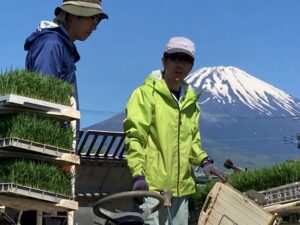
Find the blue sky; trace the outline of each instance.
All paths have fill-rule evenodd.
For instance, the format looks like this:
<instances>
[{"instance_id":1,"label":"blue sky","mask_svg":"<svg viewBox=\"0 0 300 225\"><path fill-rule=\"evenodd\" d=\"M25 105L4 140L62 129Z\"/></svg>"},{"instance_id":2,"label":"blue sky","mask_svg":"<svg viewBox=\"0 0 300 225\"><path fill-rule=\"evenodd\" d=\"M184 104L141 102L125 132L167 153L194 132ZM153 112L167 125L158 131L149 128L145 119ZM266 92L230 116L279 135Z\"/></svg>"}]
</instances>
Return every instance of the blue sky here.
<instances>
[{"instance_id":1,"label":"blue sky","mask_svg":"<svg viewBox=\"0 0 300 225\"><path fill-rule=\"evenodd\" d=\"M134 89L142 83L147 75L154 69L161 69L161 56L166 43L170 37L180 35L187 36L196 43L196 58L194 71L206 66L234 66L300 99L300 78L299 74L300 50L300 0L188 0L184 1L174 0L154 0L150 1L142 0L103 0L103 9L109 15L110 19L101 22L98 28L89 39L84 42L75 42L82 58L77 65L77 76L79 88L82 128L101 121L123 111L129 96ZM37 26L40 20L53 20L53 12L55 7L61 4L61 0L33 0L21 1L3 1L0 8L1 18L1 46L0 67L1 71L13 68L24 68L24 61L26 53L23 49L24 40Z\"/></svg>"}]
</instances>

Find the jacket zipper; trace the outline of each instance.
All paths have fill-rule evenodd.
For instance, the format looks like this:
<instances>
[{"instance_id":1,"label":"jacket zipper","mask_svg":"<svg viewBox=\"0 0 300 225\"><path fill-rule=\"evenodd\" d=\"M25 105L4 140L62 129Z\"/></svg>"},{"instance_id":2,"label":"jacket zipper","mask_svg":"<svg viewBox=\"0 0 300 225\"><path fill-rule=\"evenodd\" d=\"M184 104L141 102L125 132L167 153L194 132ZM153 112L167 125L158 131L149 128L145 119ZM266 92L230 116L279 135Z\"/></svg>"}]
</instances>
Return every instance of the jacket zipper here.
<instances>
[{"instance_id":1,"label":"jacket zipper","mask_svg":"<svg viewBox=\"0 0 300 225\"><path fill-rule=\"evenodd\" d=\"M179 187L180 171L180 136L181 120L181 113L179 105L178 106L179 113L178 124L178 134L177 138L178 138L177 140L178 144L177 142L178 148L178 170L177 185L177 196L179 196Z\"/></svg>"}]
</instances>

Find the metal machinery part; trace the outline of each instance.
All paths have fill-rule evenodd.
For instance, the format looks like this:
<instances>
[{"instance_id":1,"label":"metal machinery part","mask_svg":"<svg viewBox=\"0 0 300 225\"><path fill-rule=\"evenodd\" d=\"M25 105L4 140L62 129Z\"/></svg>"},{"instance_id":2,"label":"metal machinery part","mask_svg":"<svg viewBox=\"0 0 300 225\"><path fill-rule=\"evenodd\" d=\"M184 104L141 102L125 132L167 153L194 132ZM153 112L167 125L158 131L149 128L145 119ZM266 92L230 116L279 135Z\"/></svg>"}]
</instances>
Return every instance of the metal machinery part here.
<instances>
[{"instance_id":1,"label":"metal machinery part","mask_svg":"<svg viewBox=\"0 0 300 225\"><path fill-rule=\"evenodd\" d=\"M100 217L104 218L116 225L130 225L128 224L137 225L144 224L145 219L152 213L159 209L164 203L164 197L159 194L154 192L144 191L129 191L127 192L117 193L103 198L98 201L94 204L93 209L94 213L99 217ZM156 205L151 208L147 209L143 212L142 213L136 212L118 212L117 208L115 213L110 210L104 209L103 206L109 202L117 201L124 198L135 198L138 197L151 197L157 199L158 201L157 205Z\"/></svg>"}]
</instances>

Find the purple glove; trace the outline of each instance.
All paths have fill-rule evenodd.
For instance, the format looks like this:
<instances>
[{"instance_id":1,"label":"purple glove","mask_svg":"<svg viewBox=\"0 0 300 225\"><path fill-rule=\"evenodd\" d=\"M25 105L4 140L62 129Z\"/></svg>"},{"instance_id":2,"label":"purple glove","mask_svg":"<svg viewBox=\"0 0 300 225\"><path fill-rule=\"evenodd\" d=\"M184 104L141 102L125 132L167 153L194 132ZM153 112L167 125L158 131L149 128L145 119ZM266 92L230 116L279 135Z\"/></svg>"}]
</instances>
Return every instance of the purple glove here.
<instances>
[{"instance_id":1,"label":"purple glove","mask_svg":"<svg viewBox=\"0 0 300 225\"><path fill-rule=\"evenodd\" d=\"M212 159L208 158L207 158L202 161L201 166L202 167L205 174L208 178L209 180L213 179L211 177L211 175L215 175L219 177L222 181L223 182L227 181L226 180L226 176L223 172L218 170L218 168L214 166L213 161Z\"/></svg>"},{"instance_id":2,"label":"purple glove","mask_svg":"<svg viewBox=\"0 0 300 225\"><path fill-rule=\"evenodd\" d=\"M145 179L145 176L141 175L139 175L134 177L133 178L133 186L132 190L143 190L148 191L149 189L149 187Z\"/></svg>"},{"instance_id":3,"label":"purple glove","mask_svg":"<svg viewBox=\"0 0 300 225\"><path fill-rule=\"evenodd\" d=\"M148 191L149 189L148 183L146 182L145 177L146 176L140 175L136 176L134 176L133 179L133 186L132 190L135 191L141 190L142 191ZM144 203L145 201L144 197L136 197L133 199L137 202L136 203L140 205Z\"/></svg>"}]
</instances>

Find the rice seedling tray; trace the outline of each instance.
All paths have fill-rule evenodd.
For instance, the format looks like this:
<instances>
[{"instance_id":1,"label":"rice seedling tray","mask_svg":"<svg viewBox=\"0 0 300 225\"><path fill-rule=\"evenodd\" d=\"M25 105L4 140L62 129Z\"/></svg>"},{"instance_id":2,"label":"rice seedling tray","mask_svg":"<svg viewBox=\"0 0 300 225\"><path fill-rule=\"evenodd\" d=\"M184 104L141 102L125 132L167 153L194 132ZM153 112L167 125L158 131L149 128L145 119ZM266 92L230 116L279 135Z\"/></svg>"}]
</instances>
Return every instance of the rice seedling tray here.
<instances>
[{"instance_id":1,"label":"rice seedling tray","mask_svg":"<svg viewBox=\"0 0 300 225\"><path fill-rule=\"evenodd\" d=\"M35 142L25 140L17 138L9 137L11 138L0 138L0 156L4 156L8 157L9 156L16 157L16 155L22 157L31 156L36 159L40 157L42 160L44 156L49 158L53 161L65 162L73 164L80 164L80 158L75 153L75 151L60 148L56 147ZM18 152L18 154L15 153Z\"/></svg>"},{"instance_id":2,"label":"rice seedling tray","mask_svg":"<svg viewBox=\"0 0 300 225\"><path fill-rule=\"evenodd\" d=\"M22 109L33 110L36 112L43 113L51 116L55 116L56 118L60 118L65 120L69 120L80 119L80 111L76 110L69 106L59 104L41 100L31 98L12 94L7 94L9 95L0 96L0 113L7 113Z\"/></svg>"},{"instance_id":3,"label":"rice seedling tray","mask_svg":"<svg viewBox=\"0 0 300 225\"><path fill-rule=\"evenodd\" d=\"M34 188L24 186L12 183L0 183L0 204L9 207L19 210L37 210L51 213L59 211L71 211L78 210L78 203L71 197L58 194Z\"/></svg>"},{"instance_id":4,"label":"rice seedling tray","mask_svg":"<svg viewBox=\"0 0 300 225\"><path fill-rule=\"evenodd\" d=\"M300 182L296 182L284 185L283 185L265 190L264 191L260 191L260 193L264 195L264 201L265 199L264 206L266 206L280 203L284 203L296 201L300 201Z\"/></svg>"}]
</instances>

